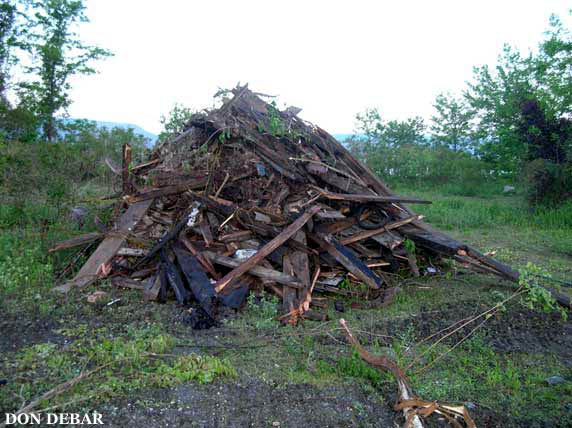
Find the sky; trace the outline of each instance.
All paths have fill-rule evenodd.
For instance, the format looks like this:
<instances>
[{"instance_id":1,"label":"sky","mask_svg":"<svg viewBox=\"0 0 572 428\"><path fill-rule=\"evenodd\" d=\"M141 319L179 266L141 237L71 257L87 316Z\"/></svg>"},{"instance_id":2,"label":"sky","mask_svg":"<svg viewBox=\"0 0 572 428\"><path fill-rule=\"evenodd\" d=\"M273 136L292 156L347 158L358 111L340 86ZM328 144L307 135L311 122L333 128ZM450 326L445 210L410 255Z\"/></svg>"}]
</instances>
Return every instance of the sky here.
<instances>
[{"instance_id":1,"label":"sky","mask_svg":"<svg viewBox=\"0 0 572 428\"><path fill-rule=\"evenodd\" d=\"M109 49L115 56L94 64L100 74L73 78L71 117L136 124L155 134L161 130L160 118L177 103L199 110L213 106L213 96L219 88L232 88L239 82L248 84L252 90L279 96L279 106L294 105L303 109L299 116L333 133L351 133L355 128L355 115L369 107L378 108L386 120L401 119L417 115L430 119L435 96L442 92L460 93L471 78L473 66L487 64L493 66L505 42L525 52L535 49L548 25L549 16L555 12L568 24L571 2L558 0L404 1L307 1L137 0L85 0L90 23L82 24L79 33L84 42Z\"/></svg>"}]
</instances>

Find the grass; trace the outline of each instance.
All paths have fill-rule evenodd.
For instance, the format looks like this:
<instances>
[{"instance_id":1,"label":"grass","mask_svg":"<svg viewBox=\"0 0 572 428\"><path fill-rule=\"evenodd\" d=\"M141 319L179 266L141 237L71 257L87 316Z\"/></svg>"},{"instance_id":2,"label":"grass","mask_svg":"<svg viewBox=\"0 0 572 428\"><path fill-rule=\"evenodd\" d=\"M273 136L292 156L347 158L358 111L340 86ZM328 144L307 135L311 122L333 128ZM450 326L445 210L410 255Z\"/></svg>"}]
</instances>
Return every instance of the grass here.
<instances>
[{"instance_id":1,"label":"grass","mask_svg":"<svg viewBox=\"0 0 572 428\"><path fill-rule=\"evenodd\" d=\"M100 368L89 381L83 382L66 392L45 403L41 403L41 407L57 406L61 409L65 408L67 403L74 403L81 400L86 405L92 406L102 401L129 394L145 388L163 388L190 381L209 383L220 377L236 377L236 371L226 360L207 355L191 354L178 355L174 353L177 341L174 337L163 333L160 326L154 325L138 329L131 328L124 337L110 337L104 327L89 334L85 325L78 325L72 328L59 330L58 333L66 336L79 337L63 350L53 343L41 343L21 349L15 353L2 355L2 377L9 375L11 381L0 390L0 408L9 411L16 411L19 401L28 402L57 385L78 376L85 371ZM15 382L14 379L21 379L25 382Z\"/></svg>"},{"instance_id":2,"label":"grass","mask_svg":"<svg viewBox=\"0 0 572 428\"><path fill-rule=\"evenodd\" d=\"M368 396L378 397L383 404L395 390L393 378L367 365L345 342L336 320L343 316L370 352L384 353L398 360L404 368L429 346L415 344L427 334L422 316L454 307L491 307L511 289L495 279L477 275L449 275L418 279L415 284L403 286L392 305L381 310L353 309L348 298L343 315L328 308L329 322L319 324L308 322L296 329L277 322L279 303L273 295L251 296L243 313L203 336L190 336L187 326L173 323L174 304L143 304L137 291L117 290L104 281L96 287L107 292L110 299L121 298L121 303L110 307L86 304L85 298L95 287L60 298L49 291L75 250L52 254L46 252L53 242L94 229L90 221L81 230L67 220L67 208L97 195L113 193L109 184L97 178L82 180L61 173L57 181L41 180L55 168L47 158L34 171L34 189L18 195L22 179L8 173L0 185L0 306L6 316L26 322L47 320L56 324L45 337L36 334L35 339L1 355L0 377L10 381L0 389L0 408L9 411L91 368L106 366L91 379L44 405L67 408L66 403L89 398L81 405L90 406L128 396L137 396L137 391L170 387L187 382L231 381L236 377L253 377L271 385L296 384L358 386ZM407 372L415 391L422 399L475 403L478 409L508 418L504 426L519 425L532 426L540 420L558 421L565 417L563 405L570 404L571 382L548 386L543 380L552 375L572 376L570 368L564 365L561 357L552 353L499 352L477 334L423 372L417 371L451 349L454 343L440 343ZM503 196L501 183L469 189L455 184L436 189L398 188L400 194L433 200L433 204L413 206L432 224L484 251L496 251L497 258L518 268L532 261L561 279L572 275L572 203L556 209L530 212L519 195ZM22 165L31 166L35 158L20 147L4 148L12 160L23 156ZM87 203L90 212L108 220L111 210ZM500 315L508 319L519 302Z\"/></svg>"}]
</instances>

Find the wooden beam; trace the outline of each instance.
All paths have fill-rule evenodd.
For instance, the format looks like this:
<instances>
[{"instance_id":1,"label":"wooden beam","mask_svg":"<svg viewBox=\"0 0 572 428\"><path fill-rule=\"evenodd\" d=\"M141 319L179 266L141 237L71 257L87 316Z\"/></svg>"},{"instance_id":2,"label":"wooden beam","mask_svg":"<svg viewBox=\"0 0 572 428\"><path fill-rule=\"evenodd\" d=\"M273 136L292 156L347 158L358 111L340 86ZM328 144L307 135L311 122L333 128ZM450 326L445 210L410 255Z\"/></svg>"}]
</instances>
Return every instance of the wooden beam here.
<instances>
[{"instance_id":1,"label":"wooden beam","mask_svg":"<svg viewBox=\"0 0 572 428\"><path fill-rule=\"evenodd\" d=\"M289 239L311 219L313 215L317 213L321 208L317 206L313 206L285 229L277 236L260 249L257 253L248 259L238 267L226 275L215 284L215 289L218 293L226 286L240 276L247 272L261 260L267 256Z\"/></svg>"},{"instance_id":2,"label":"wooden beam","mask_svg":"<svg viewBox=\"0 0 572 428\"><path fill-rule=\"evenodd\" d=\"M48 252L53 252L71 248L89 243L103 238L106 236L102 233L97 232L94 232L81 235L56 243L54 247L48 250Z\"/></svg>"},{"instance_id":3,"label":"wooden beam","mask_svg":"<svg viewBox=\"0 0 572 428\"><path fill-rule=\"evenodd\" d=\"M379 289L383 284L383 280L367 267L352 250L342 245L329 234L320 233L316 235L309 235L311 239L316 242L350 272L373 289Z\"/></svg>"},{"instance_id":4,"label":"wooden beam","mask_svg":"<svg viewBox=\"0 0 572 428\"><path fill-rule=\"evenodd\" d=\"M170 186L162 187L164 188L149 191L133 196L128 197L127 200L130 203L138 202L164 196L168 196L177 194L182 193L188 190L192 190L201 188L205 186L207 182L207 177L200 178L194 179L181 184Z\"/></svg>"},{"instance_id":5,"label":"wooden beam","mask_svg":"<svg viewBox=\"0 0 572 428\"><path fill-rule=\"evenodd\" d=\"M116 233L111 236L106 237L84 265L74 279L54 288L57 291L66 293L74 287L84 287L96 281L98 277L98 272L101 266L107 264L116 254L123 244L126 238L143 217L153 202L153 198L132 204L120 219L116 229Z\"/></svg>"},{"instance_id":6,"label":"wooden beam","mask_svg":"<svg viewBox=\"0 0 572 428\"><path fill-rule=\"evenodd\" d=\"M342 245L347 245L364 240L369 238L386 232L390 230L395 229L404 225L423 218L424 217L420 215L416 215L408 218L389 223L382 227L377 229L364 231L357 234L344 239L341 242Z\"/></svg>"},{"instance_id":7,"label":"wooden beam","mask_svg":"<svg viewBox=\"0 0 572 428\"><path fill-rule=\"evenodd\" d=\"M132 187L130 181L130 173L129 169L131 161L131 147L128 143L124 143L122 149L122 186L123 194L127 195L131 193Z\"/></svg>"},{"instance_id":8,"label":"wooden beam","mask_svg":"<svg viewBox=\"0 0 572 428\"><path fill-rule=\"evenodd\" d=\"M302 283L295 277L278 271L260 266L254 266L248 270L248 273L261 279L278 283L294 288L301 289L305 288L304 284ZM238 267L243 263L235 259L217 254L213 252L208 251L203 254L212 262L224 266L234 268Z\"/></svg>"},{"instance_id":9,"label":"wooden beam","mask_svg":"<svg viewBox=\"0 0 572 428\"><path fill-rule=\"evenodd\" d=\"M316 186L310 186L319 192L325 198L333 200L339 200L361 202L397 203L408 203L427 204L431 204L431 201L423 200L412 198L396 196L381 196L369 194L346 194L329 192Z\"/></svg>"}]
</instances>

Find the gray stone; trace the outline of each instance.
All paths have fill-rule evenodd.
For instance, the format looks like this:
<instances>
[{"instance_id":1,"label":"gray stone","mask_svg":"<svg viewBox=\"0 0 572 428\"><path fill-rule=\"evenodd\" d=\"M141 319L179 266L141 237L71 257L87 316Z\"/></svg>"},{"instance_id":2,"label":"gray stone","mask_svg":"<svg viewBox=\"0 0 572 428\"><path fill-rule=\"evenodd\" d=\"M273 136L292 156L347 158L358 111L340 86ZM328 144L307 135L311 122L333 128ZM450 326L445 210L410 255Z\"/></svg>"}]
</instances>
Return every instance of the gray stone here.
<instances>
[{"instance_id":1,"label":"gray stone","mask_svg":"<svg viewBox=\"0 0 572 428\"><path fill-rule=\"evenodd\" d=\"M514 186L505 185L503 191L503 193L514 193L516 189L515 188Z\"/></svg>"},{"instance_id":2,"label":"gray stone","mask_svg":"<svg viewBox=\"0 0 572 428\"><path fill-rule=\"evenodd\" d=\"M465 402L464 405L468 410L475 410L477 408L476 404L475 404L471 402Z\"/></svg>"},{"instance_id":3,"label":"gray stone","mask_svg":"<svg viewBox=\"0 0 572 428\"><path fill-rule=\"evenodd\" d=\"M566 381L563 377L559 376L552 376L550 377L545 379L545 382L551 385L562 383Z\"/></svg>"}]
</instances>

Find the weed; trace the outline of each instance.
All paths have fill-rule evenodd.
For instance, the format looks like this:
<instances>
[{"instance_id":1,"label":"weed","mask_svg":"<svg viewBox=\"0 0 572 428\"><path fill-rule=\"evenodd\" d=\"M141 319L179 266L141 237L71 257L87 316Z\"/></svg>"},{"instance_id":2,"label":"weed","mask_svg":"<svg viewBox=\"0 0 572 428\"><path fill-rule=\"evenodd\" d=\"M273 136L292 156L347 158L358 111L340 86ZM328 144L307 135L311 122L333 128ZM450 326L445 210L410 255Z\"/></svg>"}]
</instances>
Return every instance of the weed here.
<instances>
[{"instance_id":1,"label":"weed","mask_svg":"<svg viewBox=\"0 0 572 428\"><path fill-rule=\"evenodd\" d=\"M229 362L212 356L193 354L176 355L170 354L178 341L171 336L159 333L159 328L150 327L142 329L130 329L127 337L99 339L89 338L80 339L68 346L64 351L58 350L57 345L49 343L39 344L21 350L3 363L3 371L11 375L10 383L0 390L0 408L15 410L16 405L13 396L21 391L24 399L28 401L54 385L77 376L83 370L90 367L105 367L97 375L97 382L92 382L88 385L80 384L68 392L50 401L50 405L63 403L79 397L90 396L92 403L142 388L169 387L186 381L196 381L200 383L209 383L219 377L235 377L236 372ZM14 378L35 379L29 382L17 382Z\"/></svg>"},{"instance_id":2,"label":"weed","mask_svg":"<svg viewBox=\"0 0 572 428\"><path fill-rule=\"evenodd\" d=\"M271 328L277 325L278 305L279 301L276 296L264 293L259 297L252 293L248 296L245 314L250 322L252 322L254 327L257 329Z\"/></svg>"}]
</instances>

